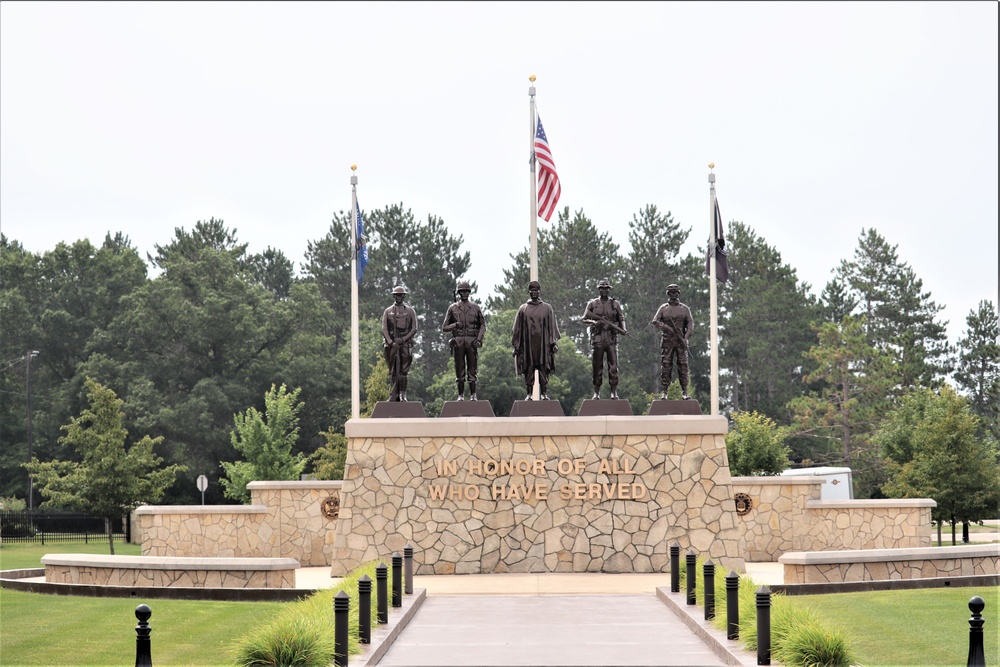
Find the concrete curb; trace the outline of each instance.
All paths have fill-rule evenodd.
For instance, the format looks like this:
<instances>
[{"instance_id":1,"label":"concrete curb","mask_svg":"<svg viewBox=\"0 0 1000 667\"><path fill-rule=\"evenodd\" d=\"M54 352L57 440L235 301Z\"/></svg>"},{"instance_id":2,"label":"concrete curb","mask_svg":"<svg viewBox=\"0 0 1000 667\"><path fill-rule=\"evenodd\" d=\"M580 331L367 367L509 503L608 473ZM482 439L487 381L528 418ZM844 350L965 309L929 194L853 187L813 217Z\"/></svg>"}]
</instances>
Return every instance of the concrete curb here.
<instances>
[{"instance_id":1,"label":"concrete curb","mask_svg":"<svg viewBox=\"0 0 1000 667\"><path fill-rule=\"evenodd\" d=\"M373 628L371 644L361 646L368 649L359 656L349 656L353 660L363 659L365 667L374 667L383 657L398 636L414 617L417 611L426 599L426 589L415 589L413 595L404 595L401 611L394 614L393 608L389 607L389 623Z\"/></svg>"},{"instance_id":2,"label":"concrete curb","mask_svg":"<svg viewBox=\"0 0 1000 667\"><path fill-rule=\"evenodd\" d=\"M730 640L726 638L726 633L713 627L710 622L704 620L704 607L697 605L687 605L685 593L671 593L668 587L656 587L656 594L694 633L706 643L725 664L740 667L748 667L757 665L756 654L739 648L738 640Z\"/></svg>"}]
</instances>

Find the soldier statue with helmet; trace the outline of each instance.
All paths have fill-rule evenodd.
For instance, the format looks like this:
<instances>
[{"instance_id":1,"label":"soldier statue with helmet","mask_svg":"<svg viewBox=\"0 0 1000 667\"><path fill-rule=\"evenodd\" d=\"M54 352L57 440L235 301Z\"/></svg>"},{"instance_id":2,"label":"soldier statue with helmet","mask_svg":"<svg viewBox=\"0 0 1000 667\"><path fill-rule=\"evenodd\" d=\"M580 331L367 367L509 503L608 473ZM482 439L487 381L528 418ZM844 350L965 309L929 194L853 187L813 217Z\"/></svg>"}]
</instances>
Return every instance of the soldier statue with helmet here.
<instances>
[{"instance_id":1,"label":"soldier statue with helmet","mask_svg":"<svg viewBox=\"0 0 1000 667\"><path fill-rule=\"evenodd\" d=\"M463 280L458 283L456 289L459 299L448 308L442 327L443 331L452 335L450 346L454 357L458 398L459 402L464 400L465 383L469 383L470 400L474 401L478 400L477 389L478 350L482 345L486 329L486 322L480 307L469 299L472 287L468 281Z\"/></svg>"},{"instance_id":2,"label":"soldier statue with helmet","mask_svg":"<svg viewBox=\"0 0 1000 667\"><path fill-rule=\"evenodd\" d=\"M628 335L622 309L618 301L610 296L611 284L605 277L598 284L599 296L588 303L581 322L590 327L594 394L592 399L599 399L603 376L603 367L606 360L611 399L618 400L617 388L619 381L618 356L618 334Z\"/></svg>"},{"instance_id":3,"label":"soldier statue with helmet","mask_svg":"<svg viewBox=\"0 0 1000 667\"><path fill-rule=\"evenodd\" d=\"M385 359L390 373L392 385L389 401L406 401L407 379L412 360L412 351L413 339L417 332L417 317L414 309L403 302L408 293L403 285L398 285L391 292L394 298L394 304L383 311L382 330Z\"/></svg>"},{"instance_id":4,"label":"soldier statue with helmet","mask_svg":"<svg viewBox=\"0 0 1000 667\"><path fill-rule=\"evenodd\" d=\"M676 364L678 377L684 401L689 399L688 388L689 377L688 356L689 341L693 328L693 318L689 307L679 301L680 289L677 284L669 284L667 290L668 302L661 305L650 323L661 330L661 398L667 398L667 390L670 384L672 375L672 367Z\"/></svg>"}]
</instances>

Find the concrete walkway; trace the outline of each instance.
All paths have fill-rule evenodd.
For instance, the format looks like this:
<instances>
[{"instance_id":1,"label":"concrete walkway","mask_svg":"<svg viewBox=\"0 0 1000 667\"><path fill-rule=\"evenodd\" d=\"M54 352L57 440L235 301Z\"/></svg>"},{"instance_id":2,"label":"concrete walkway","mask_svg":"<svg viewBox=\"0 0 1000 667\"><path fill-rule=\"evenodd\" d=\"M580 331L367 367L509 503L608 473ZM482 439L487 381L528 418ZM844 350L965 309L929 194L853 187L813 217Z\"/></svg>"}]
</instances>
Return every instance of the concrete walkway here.
<instances>
[{"instance_id":1,"label":"concrete walkway","mask_svg":"<svg viewBox=\"0 0 1000 667\"><path fill-rule=\"evenodd\" d=\"M712 666L726 664L662 602L654 595L606 595L501 595L429 596L416 616L395 640L377 664L382 667L453 665L457 666L588 665Z\"/></svg>"},{"instance_id":2,"label":"concrete walkway","mask_svg":"<svg viewBox=\"0 0 1000 667\"><path fill-rule=\"evenodd\" d=\"M502 574L458 575L414 575L414 587L425 589L429 596L442 595L496 595L625 594L654 594L657 587L669 586L670 573L642 574L570 573L506 573ZM296 589L320 589L333 587L341 579L330 577L330 567L309 567L296 570ZM780 563L746 563L746 571L757 583L771 585L783 583L783 567ZM728 573L717 570L717 576L724 576Z\"/></svg>"},{"instance_id":3,"label":"concrete walkway","mask_svg":"<svg viewBox=\"0 0 1000 667\"><path fill-rule=\"evenodd\" d=\"M753 656L724 639L724 633L711 630L699 617L704 608L685 606L682 594L660 594L669 589L669 573L645 574L619 574L508 573L483 575L426 575L414 577L414 590L426 593L417 613L409 615L400 629L361 664L386 667L442 665L469 666L578 665L689 666L755 664ZM329 577L329 568L302 568L297 571L296 587L318 589L334 585L339 579ZM776 563L747 564L747 571L758 583L782 583L782 567Z\"/></svg>"}]
</instances>

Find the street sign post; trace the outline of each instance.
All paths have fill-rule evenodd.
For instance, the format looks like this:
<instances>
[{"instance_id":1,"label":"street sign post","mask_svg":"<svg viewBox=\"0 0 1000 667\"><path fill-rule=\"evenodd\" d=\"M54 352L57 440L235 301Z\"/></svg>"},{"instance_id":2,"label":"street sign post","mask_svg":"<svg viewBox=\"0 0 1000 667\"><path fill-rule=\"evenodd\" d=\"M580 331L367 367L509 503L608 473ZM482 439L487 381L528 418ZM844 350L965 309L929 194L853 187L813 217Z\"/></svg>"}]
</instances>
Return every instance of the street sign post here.
<instances>
[{"instance_id":1,"label":"street sign post","mask_svg":"<svg viewBox=\"0 0 1000 667\"><path fill-rule=\"evenodd\" d=\"M197 479L197 489L201 492L202 496L202 505L204 505L204 494L208 486L208 478L204 475L200 475Z\"/></svg>"}]
</instances>

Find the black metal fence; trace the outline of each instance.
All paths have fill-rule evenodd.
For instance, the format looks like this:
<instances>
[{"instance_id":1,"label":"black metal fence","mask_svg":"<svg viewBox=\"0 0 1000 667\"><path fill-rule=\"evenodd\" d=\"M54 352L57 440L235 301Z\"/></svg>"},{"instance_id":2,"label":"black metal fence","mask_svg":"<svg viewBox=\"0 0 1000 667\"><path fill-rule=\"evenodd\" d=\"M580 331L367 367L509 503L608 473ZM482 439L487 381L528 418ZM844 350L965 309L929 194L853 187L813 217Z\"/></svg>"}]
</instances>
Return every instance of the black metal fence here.
<instances>
[{"instance_id":1,"label":"black metal fence","mask_svg":"<svg viewBox=\"0 0 1000 667\"><path fill-rule=\"evenodd\" d=\"M85 543L107 541L108 523L107 518L80 513L49 511L12 511L0 510L0 537L3 543L32 543L79 542ZM111 521L112 539L117 542L124 542L126 538L122 521Z\"/></svg>"}]
</instances>

